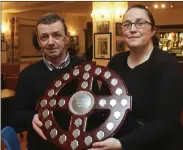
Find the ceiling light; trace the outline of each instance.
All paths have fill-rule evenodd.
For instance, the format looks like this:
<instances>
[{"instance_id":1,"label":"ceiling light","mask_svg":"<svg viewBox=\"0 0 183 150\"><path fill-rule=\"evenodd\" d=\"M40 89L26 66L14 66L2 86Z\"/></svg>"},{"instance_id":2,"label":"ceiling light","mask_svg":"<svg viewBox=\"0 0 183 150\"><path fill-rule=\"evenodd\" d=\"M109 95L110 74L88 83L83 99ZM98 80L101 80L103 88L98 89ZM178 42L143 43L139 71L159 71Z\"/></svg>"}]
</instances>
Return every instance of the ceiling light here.
<instances>
[{"instance_id":1,"label":"ceiling light","mask_svg":"<svg viewBox=\"0 0 183 150\"><path fill-rule=\"evenodd\" d=\"M165 8L165 4L162 4L161 7L164 8Z\"/></svg>"},{"instance_id":2,"label":"ceiling light","mask_svg":"<svg viewBox=\"0 0 183 150\"><path fill-rule=\"evenodd\" d=\"M148 9L148 6L145 7Z\"/></svg>"},{"instance_id":3,"label":"ceiling light","mask_svg":"<svg viewBox=\"0 0 183 150\"><path fill-rule=\"evenodd\" d=\"M154 4L154 8L158 9L156 8L158 8L158 5L156 4Z\"/></svg>"},{"instance_id":4,"label":"ceiling light","mask_svg":"<svg viewBox=\"0 0 183 150\"><path fill-rule=\"evenodd\" d=\"M171 8L173 8L173 5L171 5Z\"/></svg>"}]
</instances>

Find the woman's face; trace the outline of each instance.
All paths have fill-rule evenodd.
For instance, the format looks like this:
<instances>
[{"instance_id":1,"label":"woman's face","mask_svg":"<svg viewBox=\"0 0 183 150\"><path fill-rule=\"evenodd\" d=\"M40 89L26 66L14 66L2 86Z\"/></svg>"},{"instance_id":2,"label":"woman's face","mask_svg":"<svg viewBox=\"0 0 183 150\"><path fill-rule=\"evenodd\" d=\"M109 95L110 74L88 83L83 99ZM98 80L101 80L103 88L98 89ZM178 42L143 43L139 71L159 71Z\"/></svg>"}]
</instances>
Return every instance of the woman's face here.
<instances>
[{"instance_id":1,"label":"woman's face","mask_svg":"<svg viewBox=\"0 0 183 150\"><path fill-rule=\"evenodd\" d=\"M152 27L150 23L151 23L151 22L148 16L146 11L142 9L136 8L130 8L132 9L128 10L124 16L123 23L122 31L124 38L125 43L126 43L129 48L135 48L142 47L147 45L152 42L152 37L155 33L155 29L153 28ZM135 23L136 21L136 27L135 24L131 24L133 25L130 27L128 26L130 23ZM149 23L147 23L148 21Z\"/></svg>"}]
</instances>

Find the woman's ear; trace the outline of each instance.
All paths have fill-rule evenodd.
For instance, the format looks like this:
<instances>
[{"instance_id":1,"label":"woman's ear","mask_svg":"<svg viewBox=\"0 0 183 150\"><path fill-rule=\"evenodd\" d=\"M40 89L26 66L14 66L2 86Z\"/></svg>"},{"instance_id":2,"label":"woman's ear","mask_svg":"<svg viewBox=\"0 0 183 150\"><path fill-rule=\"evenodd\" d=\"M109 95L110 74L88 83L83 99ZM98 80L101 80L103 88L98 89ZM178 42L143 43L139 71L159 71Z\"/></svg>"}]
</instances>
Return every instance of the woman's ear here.
<instances>
[{"instance_id":1,"label":"woman's ear","mask_svg":"<svg viewBox=\"0 0 183 150\"><path fill-rule=\"evenodd\" d=\"M156 27L152 27L152 36L155 35L156 31Z\"/></svg>"},{"instance_id":2,"label":"woman's ear","mask_svg":"<svg viewBox=\"0 0 183 150\"><path fill-rule=\"evenodd\" d=\"M153 31L155 35L156 32L156 27L153 27Z\"/></svg>"}]
</instances>

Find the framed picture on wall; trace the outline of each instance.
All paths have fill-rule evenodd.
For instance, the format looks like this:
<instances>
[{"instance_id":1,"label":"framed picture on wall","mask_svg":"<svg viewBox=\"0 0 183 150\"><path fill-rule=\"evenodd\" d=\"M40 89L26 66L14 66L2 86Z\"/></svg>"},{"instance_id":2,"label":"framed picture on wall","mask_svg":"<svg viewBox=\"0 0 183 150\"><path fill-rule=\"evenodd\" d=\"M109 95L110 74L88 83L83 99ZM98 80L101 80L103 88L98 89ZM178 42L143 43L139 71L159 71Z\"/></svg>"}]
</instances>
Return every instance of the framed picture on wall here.
<instances>
[{"instance_id":1,"label":"framed picture on wall","mask_svg":"<svg viewBox=\"0 0 183 150\"><path fill-rule=\"evenodd\" d=\"M70 36L70 40L76 44L79 45L79 36Z\"/></svg>"},{"instance_id":2,"label":"framed picture on wall","mask_svg":"<svg viewBox=\"0 0 183 150\"><path fill-rule=\"evenodd\" d=\"M70 36L70 43L69 43L71 47L75 49L77 51L79 51L79 36Z\"/></svg>"},{"instance_id":3,"label":"framed picture on wall","mask_svg":"<svg viewBox=\"0 0 183 150\"><path fill-rule=\"evenodd\" d=\"M116 36L122 36L122 23L116 23Z\"/></svg>"},{"instance_id":4,"label":"framed picture on wall","mask_svg":"<svg viewBox=\"0 0 183 150\"><path fill-rule=\"evenodd\" d=\"M6 41L2 41L1 44L1 50L3 51L7 51L7 42Z\"/></svg>"},{"instance_id":5,"label":"framed picture on wall","mask_svg":"<svg viewBox=\"0 0 183 150\"><path fill-rule=\"evenodd\" d=\"M116 52L121 52L125 51L124 42L122 41L116 41Z\"/></svg>"},{"instance_id":6,"label":"framed picture on wall","mask_svg":"<svg viewBox=\"0 0 183 150\"><path fill-rule=\"evenodd\" d=\"M5 37L4 33L1 33L1 41L5 41Z\"/></svg>"},{"instance_id":7,"label":"framed picture on wall","mask_svg":"<svg viewBox=\"0 0 183 150\"><path fill-rule=\"evenodd\" d=\"M108 33L109 31L109 21L99 21L101 22L97 22L97 33Z\"/></svg>"},{"instance_id":8,"label":"framed picture on wall","mask_svg":"<svg viewBox=\"0 0 183 150\"><path fill-rule=\"evenodd\" d=\"M111 38L111 33L94 33L94 58L97 59L110 59L111 57L111 45L112 47Z\"/></svg>"}]
</instances>

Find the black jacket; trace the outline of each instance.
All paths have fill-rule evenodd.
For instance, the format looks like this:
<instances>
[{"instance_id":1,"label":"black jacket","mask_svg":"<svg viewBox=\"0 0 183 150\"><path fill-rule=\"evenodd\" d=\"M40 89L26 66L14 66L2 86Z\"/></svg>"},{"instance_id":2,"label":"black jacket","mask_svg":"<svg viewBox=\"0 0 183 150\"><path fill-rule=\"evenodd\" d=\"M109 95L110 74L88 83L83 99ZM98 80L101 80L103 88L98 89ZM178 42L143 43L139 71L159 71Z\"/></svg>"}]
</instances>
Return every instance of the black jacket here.
<instances>
[{"instance_id":1,"label":"black jacket","mask_svg":"<svg viewBox=\"0 0 183 150\"><path fill-rule=\"evenodd\" d=\"M147 61L139 65L132 69L127 65L127 60L129 53L129 51L123 53L119 53L114 56L109 63L108 66L119 74L125 82L129 93L132 97L132 111L128 113L125 121L118 133L114 136L119 139L123 147L123 150L183 150L183 129L180 123L180 112L183 107L183 74L177 61L175 57L165 52L161 51L158 47L154 47L150 57Z\"/></svg>"}]
</instances>

